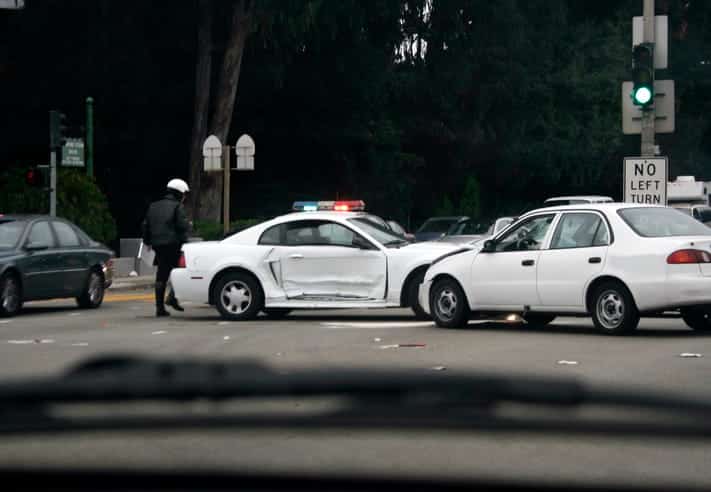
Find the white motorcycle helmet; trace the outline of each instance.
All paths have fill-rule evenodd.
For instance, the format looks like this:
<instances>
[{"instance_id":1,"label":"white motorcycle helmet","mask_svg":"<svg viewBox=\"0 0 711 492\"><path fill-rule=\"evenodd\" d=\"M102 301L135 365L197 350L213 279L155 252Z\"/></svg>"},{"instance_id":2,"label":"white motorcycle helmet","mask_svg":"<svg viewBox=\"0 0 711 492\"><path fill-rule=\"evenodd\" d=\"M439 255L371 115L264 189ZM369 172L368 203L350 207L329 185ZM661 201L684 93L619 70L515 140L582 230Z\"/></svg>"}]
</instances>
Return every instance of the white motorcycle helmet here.
<instances>
[{"instance_id":1,"label":"white motorcycle helmet","mask_svg":"<svg viewBox=\"0 0 711 492\"><path fill-rule=\"evenodd\" d=\"M189 186L184 180L180 179L172 179L168 182L167 187L169 189L174 190L183 194L189 192Z\"/></svg>"}]
</instances>

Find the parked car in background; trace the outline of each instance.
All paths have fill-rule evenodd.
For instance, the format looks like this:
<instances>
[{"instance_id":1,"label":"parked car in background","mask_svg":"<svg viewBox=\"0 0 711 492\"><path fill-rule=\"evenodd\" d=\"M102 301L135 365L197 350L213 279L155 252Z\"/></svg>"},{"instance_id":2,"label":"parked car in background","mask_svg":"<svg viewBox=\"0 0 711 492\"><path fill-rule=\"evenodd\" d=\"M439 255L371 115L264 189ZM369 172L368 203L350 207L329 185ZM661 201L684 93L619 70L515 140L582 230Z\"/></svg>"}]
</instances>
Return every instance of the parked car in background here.
<instances>
[{"instance_id":1,"label":"parked car in background","mask_svg":"<svg viewBox=\"0 0 711 492\"><path fill-rule=\"evenodd\" d=\"M407 239L411 241L415 240L414 234L407 232L405 228L401 224L394 220L387 220L386 222L389 228L394 232L401 235Z\"/></svg>"},{"instance_id":2,"label":"parked car in background","mask_svg":"<svg viewBox=\"0 0 711 492\"><path fill-rule=\"evenodd\" d=\"M98 308L102 303L105 289L112 283L112 259L115 255L108 247L93 240L73 223L60 218L38 215L0 215L0 316L11 316L17 314L25 301L74 297L81 308Z\"/></svg>"},{"instance_id":3,"label":"parked car in background","mask_svg":"<svg viewBox=\"0 0 711 492\"><path fill-rule=\"evenodd\" d=\"M453 226L459 223L466 222L470 218L466 216L445 216L441 217L432 217L426 220L422 225L415 233L415 237L416 241L427 241L437 239L447 234L447 231Z\"/></svg>"},{"instance_id":4,"label":"parked car in background","mask_svg":"<svg viewBox=\"0 0 711 492\"><path fill-rule=\"evenodd\" d=\"M671 207L676 209L688 215L691 215L692 217L708 226L711 226L711 207L704 205L682 204L672 204Z\"/></svg>"},{"instance_id":5,"label":"parked car in background","mask_svg":"<svg viewBox=\"0 0 711 492\"><path fill-rule=\"evenodd\" d=\"M491 237L497 234L513 222L515 221L515 217L501 217L492 223L469 220L452 225L445 236L441 237L438 241L460 244L471 243Z\"/></svg>"}]
</instances>

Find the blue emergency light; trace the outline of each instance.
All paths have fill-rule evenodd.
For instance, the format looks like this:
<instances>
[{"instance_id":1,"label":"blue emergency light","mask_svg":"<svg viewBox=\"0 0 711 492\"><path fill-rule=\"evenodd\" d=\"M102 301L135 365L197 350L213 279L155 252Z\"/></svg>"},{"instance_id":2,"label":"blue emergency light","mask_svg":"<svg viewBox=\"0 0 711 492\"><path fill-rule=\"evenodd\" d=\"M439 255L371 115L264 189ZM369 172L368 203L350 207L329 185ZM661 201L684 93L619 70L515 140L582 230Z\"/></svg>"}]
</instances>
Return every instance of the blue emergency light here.
<instances>
[{"instance_id":1,"label":"blue emergency light","mask_svg":"<svg viewBox=\"0 0 711 492\"><path fill-rule=\"evenodd\" d=\"M350 201L297 201L293 203L292 210L295 211L340 211L344 212L351 211L365 211L365 203L361 200L352 200Z\"/></svg>"}]
</instances>

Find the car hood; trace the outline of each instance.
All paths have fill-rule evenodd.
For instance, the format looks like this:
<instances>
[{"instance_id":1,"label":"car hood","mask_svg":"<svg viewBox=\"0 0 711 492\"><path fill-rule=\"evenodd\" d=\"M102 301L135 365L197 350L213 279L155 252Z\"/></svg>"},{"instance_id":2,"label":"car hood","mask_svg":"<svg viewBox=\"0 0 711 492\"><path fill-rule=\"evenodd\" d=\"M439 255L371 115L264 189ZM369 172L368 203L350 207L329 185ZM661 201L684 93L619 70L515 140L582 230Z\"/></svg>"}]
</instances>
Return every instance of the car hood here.
<instances>
[{"instance_id":1,"label":"car hood","mask_svg":"<svg viewBox=\"0 0 711 492\"><path fill-rule=\"evenodd\" d=\"M411 243L400 248L401 249L409 251L429 251L439 253L445 253L461 247L460 244L446 242L434 241L425 241L423 242Z\"/></svg>"}]
</instances>

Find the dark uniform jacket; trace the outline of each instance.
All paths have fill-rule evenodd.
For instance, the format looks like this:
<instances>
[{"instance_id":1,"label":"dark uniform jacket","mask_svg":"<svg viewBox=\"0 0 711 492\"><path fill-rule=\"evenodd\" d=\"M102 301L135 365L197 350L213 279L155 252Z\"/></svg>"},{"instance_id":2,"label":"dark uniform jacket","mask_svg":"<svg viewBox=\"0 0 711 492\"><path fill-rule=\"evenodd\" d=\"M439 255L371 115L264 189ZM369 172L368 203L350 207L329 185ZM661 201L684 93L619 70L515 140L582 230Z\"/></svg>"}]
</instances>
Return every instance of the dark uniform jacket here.
<instances>
[{"instance_id":1,"label":"dark uniform jacket","mask_svg":"<svg viewBox=\"0 0 711 492\"><path fill-rule=\"evenodd\" d=\"M189 229L189 224L183 207L180 201L173 195L169 193L162 199L154 202L150 205L145 219L143 223L143 240L144 244L155 247L175 245L179 247L187 241Z\"/></svg>"}]
</instances>

